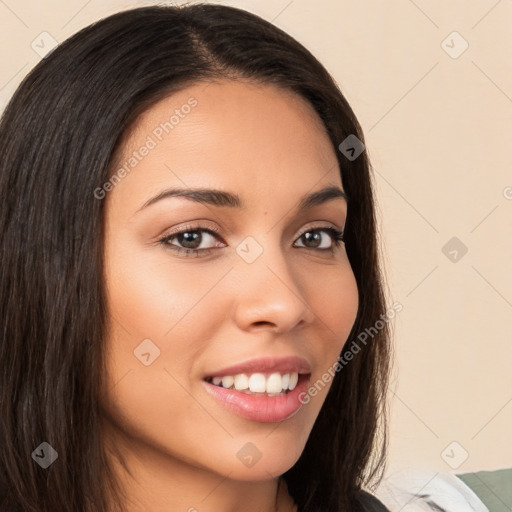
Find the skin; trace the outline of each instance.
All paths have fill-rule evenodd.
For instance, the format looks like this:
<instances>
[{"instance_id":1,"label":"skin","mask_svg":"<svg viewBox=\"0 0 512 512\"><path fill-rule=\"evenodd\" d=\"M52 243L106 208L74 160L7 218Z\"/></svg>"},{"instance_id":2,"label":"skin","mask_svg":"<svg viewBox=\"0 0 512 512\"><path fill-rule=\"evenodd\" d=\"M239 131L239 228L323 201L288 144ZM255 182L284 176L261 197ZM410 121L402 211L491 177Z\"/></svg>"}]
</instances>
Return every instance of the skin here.
<instances>
[{"instance_id":1,"label":"skin","mask_svg":"<svg viewBox=\"0 0 512 512\"><path fill-rule=\"evenodd\" d=\"M335 363L355 320L358 307L357 285L343 243L332 252L307 246L301 230L331 226L343 231L348 207L344 199L335 199L308 210L296 210L297 201L304 195L333 184L343 190L335 151L317 114L307 102L293 92L251 82L222 80L211 83L197 83L160 101L137 119L122 148L121 163L145 143L149 134L193 96L199 103L106 195L105 278L111 327L107 342L109 385L101 399L106 446L120 451L132 475L128 475L111 455L119 478L129 498L126 511L268 512L297 510L284 485L278 490L278 478L298 460L330 387L330 382L292 417L278 424L247 420L227 410L205 391L204 374L254 357L299 355L308 360L312 368L311 383L315 382ZM244 210L206 205L177 197L167 198L138 211L148 200L169 187L209 187L235 192L247 205ZM158 241L173 231L197 226L220 229L216 236L202 232L201 249L211 248L210 254L191 258L175 252L168 246L184 247L184 237L176 237L166 246ZM251 264L238 255L235 248L249 235L263 248L263 253ZM133 353L144 339L151 339L161 354L147 367ZM252 468L241 463L236 454L249 441L263 454ZM335 246L331 234L320 229L321 247Z\"/></svg>"}]
</instances>

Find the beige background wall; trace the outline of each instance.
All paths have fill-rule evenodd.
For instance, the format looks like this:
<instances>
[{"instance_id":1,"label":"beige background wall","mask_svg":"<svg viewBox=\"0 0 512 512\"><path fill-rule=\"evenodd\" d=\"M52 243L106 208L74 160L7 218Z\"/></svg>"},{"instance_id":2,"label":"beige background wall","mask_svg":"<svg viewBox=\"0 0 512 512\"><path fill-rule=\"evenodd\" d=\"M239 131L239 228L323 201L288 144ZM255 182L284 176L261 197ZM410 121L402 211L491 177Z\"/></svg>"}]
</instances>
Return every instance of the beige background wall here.
<instances>
[{"instance_id":1,"label":"beige background wall","mask_svg":"<svg viewBox=\"0 0 512 512\"><path fill-rule=\"evenodd\" d=\"M466 471L512 467L512 169L512 1L373 0L239 0L222 3L246 8L279 25L308 47L333 73L360 120L367 137L367 148L374 167L390 301L398 300L404 307L395 322L397 372L392 383L390 468L427 467L437 471ZM60 42L91 22L119 10L154 2L107 0L1 0L0 5L0 109L4 106L20 81L41 58L31 45L43 53L50 43L50 36ZM458 238L444 250L444 246L454 237Z\"/></svg>"}]
</instances>

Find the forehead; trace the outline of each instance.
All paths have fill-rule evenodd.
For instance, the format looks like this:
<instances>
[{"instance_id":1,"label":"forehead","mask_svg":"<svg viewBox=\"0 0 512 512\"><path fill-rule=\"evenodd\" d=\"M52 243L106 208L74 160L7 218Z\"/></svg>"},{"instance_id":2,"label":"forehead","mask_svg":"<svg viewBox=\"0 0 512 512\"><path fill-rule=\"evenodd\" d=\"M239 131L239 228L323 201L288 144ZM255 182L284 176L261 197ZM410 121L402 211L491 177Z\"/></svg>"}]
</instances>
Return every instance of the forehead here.
<instances>
[{"instance_id":1,"label":"forehead","mask_svg":"<svg viewBox=\"0 0 512 512\"><path fill-rule=\"evenodd\" d=\"M319 116L307 101L292 91L257 83L225 80L218 82L203 82L192 85L159 101L140 116L133 125L126 137L113 170L127 164L134 164L121 187L117 186L114 191L147 188L154 190L159 187L172 185L187 186L229 186L240 191L242 196L274 196L278 189L285 189L291 194L301 195L324 177L331 183L341 183L336 153Z\"/></svg>"}]
</instances>

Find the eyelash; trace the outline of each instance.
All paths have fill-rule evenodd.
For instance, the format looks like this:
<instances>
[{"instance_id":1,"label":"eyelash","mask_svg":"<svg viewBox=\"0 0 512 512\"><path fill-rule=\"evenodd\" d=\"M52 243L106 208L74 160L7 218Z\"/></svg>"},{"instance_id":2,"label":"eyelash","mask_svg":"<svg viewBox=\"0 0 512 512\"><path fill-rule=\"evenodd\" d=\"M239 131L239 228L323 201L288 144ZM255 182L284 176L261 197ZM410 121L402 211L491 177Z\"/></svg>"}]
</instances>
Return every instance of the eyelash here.
<instances>
[{"instance_id":1,"label":"eyelash","mask_svg":"<svg viewBox=\"0 0 512 512\"><path fill-rule=\"evenodd\" d=\"M208 255L213 249L191 249L175 246L169 243L170 240L179 235L190 232L205 232L214 236L219 234L219 230L212 228L207 228L200 226L187 226L179 231L166 236L158 240L159 243L176 252L182 254L187 257L194 255L199 258L201 253L201 255ZM312 248L313 251L328 252L334 254L335 251L339 249L342 243L344 243L344 232L330 226L319 226L321 227L310 228L305 230L298 236L297 240L301 238L304 234L311 232L328 232L333 240L333 246L329 248L325 249Z\"/></svg>"}]
</instances>

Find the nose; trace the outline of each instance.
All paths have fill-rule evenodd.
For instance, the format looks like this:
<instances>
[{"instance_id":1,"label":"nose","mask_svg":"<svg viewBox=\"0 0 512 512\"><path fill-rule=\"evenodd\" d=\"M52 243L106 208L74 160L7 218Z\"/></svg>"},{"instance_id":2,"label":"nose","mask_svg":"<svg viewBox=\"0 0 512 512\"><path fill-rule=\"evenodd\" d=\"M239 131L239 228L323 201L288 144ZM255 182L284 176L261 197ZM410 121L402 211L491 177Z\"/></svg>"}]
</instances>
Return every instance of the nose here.
<instances>
[{"instance_id":1,"label":"nose","mask_svg":"<svg viewBox=\"0 0 512 512\"><path fill-rule=\"evenodd\" d=\"M307 294L301 285L301 269L291 269L281 251L277 249L271 253L267 249L255 262L249 263L242 261L237 262L236 272L239 284L236 292L235 321L239 328L245 330L254 330L269 329L277 333L283 333L312 323L316 316L307 301Z\"/></svg>"}]
</instances>

